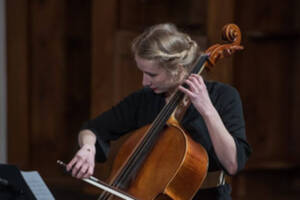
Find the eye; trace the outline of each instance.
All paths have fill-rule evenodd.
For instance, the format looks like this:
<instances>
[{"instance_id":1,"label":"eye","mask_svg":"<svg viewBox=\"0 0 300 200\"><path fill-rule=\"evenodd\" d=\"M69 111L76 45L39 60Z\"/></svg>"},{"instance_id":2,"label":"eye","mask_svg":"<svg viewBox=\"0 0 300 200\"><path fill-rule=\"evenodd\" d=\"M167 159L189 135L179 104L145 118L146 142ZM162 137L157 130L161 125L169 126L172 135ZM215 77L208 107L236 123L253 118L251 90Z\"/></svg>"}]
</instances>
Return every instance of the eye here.
<instances>
[{"instance_id":1,"label":"eye","mask_svg":"<svg viewBox=\"0 0 300 200\"><path fill-rule=\"evenodd\" d=\"M156 77L158 75L156 74L150 73L148 72L144 72L151 77Z\"/></svg>"}]
</instances>

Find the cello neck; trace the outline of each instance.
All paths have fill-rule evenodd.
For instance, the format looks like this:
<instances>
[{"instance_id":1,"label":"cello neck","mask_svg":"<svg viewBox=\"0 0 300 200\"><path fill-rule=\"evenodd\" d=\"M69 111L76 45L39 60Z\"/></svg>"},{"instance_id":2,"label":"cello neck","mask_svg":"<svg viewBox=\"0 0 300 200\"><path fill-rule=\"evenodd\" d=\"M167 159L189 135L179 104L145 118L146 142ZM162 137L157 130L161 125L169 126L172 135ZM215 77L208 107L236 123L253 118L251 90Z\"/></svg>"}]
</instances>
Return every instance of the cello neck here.
<instances>
[{"instance_id":1,"label":"cello neck","mask_svg":"<svg viewBox=\"0 0 300 200\"><path fill-rule=\"evenodd\" d=\"M190 102L187 96L177 89L173 94L170 100L166 106L164 107L173 107L170 110L171 113L168 113L168 119L169 119L168 123L179 123L182 119L187 109L190 105ZM188 75L193 74L201 74L205 67L208 59L209 58L209 54L202 54L197 60ZM183 84L183 87L189 87L185 84Z\"/></svg>"}]
</instances>

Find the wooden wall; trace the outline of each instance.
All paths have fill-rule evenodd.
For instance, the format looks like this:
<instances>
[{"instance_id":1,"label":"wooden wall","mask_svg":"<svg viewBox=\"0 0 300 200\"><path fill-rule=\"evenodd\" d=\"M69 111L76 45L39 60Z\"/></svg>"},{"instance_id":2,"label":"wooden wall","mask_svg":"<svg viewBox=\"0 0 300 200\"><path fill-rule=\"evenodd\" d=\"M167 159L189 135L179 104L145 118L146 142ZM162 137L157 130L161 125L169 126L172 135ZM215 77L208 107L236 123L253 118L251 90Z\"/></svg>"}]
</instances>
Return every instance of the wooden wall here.
<instances>
[{"instance_id":1,"label":"wooden wall","mask_svg":"<svg viewBox=\"0 0 300 200\"><path fill-rule=\"evenodd\" d=\"M299 132L297 129L300 102L297 92L300 88L300 83L296 73L299 72L299 41L300 37L299 14L297 14L300 7L299 1L290 0L284 2L278 0L270 2L261 0L259 4L255 1L237 1L236 6L238 8L235 13L237 22L240 26L244 34L244 44L246 48L243 54L236 55L235 66L235 84L239 90L244 104L244 109L247 125L247 135L253 147L253 153L246 170L234 180L235 184L238 189L236 195L240 197L239 199L256 199L257 195L264 193L267 199L299 199L300 193L300 187L299 166L300 162L299 145L296 144L299 139Z\"/></svg>"},{"instance_id":2,"label":"wooden wall","mask_svg":"<svg viewBox=\"0 0 300 200\"><path fill-rule=\"evenodd\" d=\"M234 85L240 92L244 107L248 138L254 150L246 169L232 179L234 199L298 199L300 195L300 179L299 164L300 149L297 143L299 139L297 128L297 119L300 109L298 93L300 84L297 74L300 61L297 55L300 49L299 42L299 13L300 3L295 0L252 1L192 0L183 1L175 0L150 0L146 1L130 0L112 0L108 1L94 0L8 0L7 4L8 120L8 162L24 170L38 170L47 183L57 199L71 199L96 198L99 190L63 174L56 164L57 159L68 161L77 149L77 132L83 122L109 108L129 93L141 87L141 76L134 63L130 51L130 41L146 27L160 22L173 22L188 33L202 45L204 49L210 45L220 41L220 31L223 25L230 22L236 23L242 28L244 51L220 62L209 77ZM111 163L121 141L114 142L108 164L97 164L95 176L105 178L109 172Z\"/></svg>"},{"instance_id":3,"label":"wooden wall","mask_svg":"<svg viewBox=\"0 0 300 200\"><path fill-rule=\"evenodd\" d=\"M59 199L69 199L61 196L65 193L70 194L82 186L80 181L62 175L62 171L56 163L57 160L69 161L77 148L77 133L83 121L89 118L91 101L91 35L91 1L74 0L70 1L53 0L49 1L29 0L8 0L7 5L7 46L8 58L7 62L8 80L8 163L17 165L21 170L38 170ZM83 198L80 191L76 195L79 199Z\"/></svg>"}]
</instances>

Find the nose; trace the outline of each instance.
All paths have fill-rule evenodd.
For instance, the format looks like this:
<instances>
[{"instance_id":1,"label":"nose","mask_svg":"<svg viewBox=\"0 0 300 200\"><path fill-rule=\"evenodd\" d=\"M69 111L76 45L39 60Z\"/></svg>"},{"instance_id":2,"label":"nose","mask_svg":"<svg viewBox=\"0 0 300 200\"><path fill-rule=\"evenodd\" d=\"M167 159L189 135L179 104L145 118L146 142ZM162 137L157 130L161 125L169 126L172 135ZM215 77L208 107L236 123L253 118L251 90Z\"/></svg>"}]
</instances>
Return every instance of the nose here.
<instances>
[{"instance_id":1,"label":"nose","mask_svg":"<svg viewBox=\"0 0 300 200\"><path fill-rule=\"evenodd\" d=\"M149 86L150 86L150 81L149 77L145 74L143 74L143 78L142 83L144 87Z\"/></svg>"}]
</instances>

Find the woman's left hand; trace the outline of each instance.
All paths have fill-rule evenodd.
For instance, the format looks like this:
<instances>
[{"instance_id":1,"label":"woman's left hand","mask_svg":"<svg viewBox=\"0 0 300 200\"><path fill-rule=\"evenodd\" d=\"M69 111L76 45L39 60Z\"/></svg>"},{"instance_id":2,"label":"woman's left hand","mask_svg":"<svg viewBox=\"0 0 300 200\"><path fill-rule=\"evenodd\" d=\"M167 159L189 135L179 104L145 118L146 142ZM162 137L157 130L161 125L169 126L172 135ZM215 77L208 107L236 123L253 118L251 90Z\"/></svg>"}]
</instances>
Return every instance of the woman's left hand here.
<instances>
[{"instance_id":1,"label":"woman's left hand","mask_svg":"<svg viewBox=\"0 0 300 200\"><path fill-rule=\"evenodd\" d=\"M213 106L210 99L206 86L203 79L200 75L194 74L192 74L183 82L188 85L188 88L186 88L181 85L177 88L188 96L190 100L198 111L199 112L203 115L207 114L208 111L209 113L209 108L212 108Z\"/></svg>"}]
</instances>

